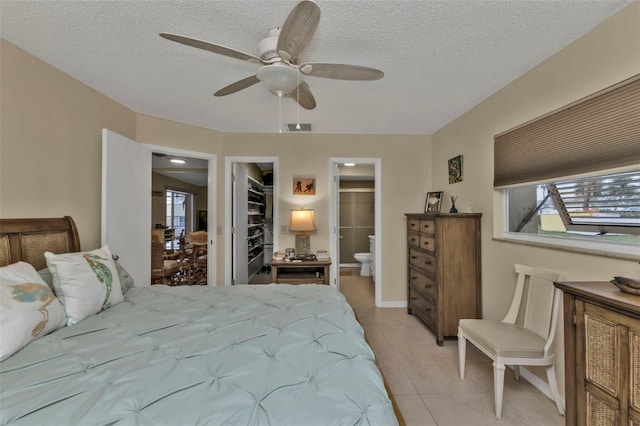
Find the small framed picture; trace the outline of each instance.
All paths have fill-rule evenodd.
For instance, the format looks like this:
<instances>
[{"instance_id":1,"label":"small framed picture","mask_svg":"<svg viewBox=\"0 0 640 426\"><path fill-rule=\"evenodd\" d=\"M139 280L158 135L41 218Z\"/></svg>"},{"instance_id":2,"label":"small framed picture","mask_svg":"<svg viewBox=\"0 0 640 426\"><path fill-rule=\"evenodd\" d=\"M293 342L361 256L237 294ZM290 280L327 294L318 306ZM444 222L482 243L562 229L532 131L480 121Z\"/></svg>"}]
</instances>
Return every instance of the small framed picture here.
<instances>
[{"instance_id":1,"label":"small framed picture","mask_svg":"<svg viewBox=\"0 0 640 426\"><path fill-rule=\"evenodd\" d=\"M448 168L449 184L460 182L463 180L463 164L462 160L463 158L461 154L455 157L448 160Z\"/></svg>"},{"instance_id":2,"label":"small framed picture","mask_svg":"<svg viewBox=\"0 0 640 426\"><path fill-rule=\"evenodd\" d=\"M207 210L199 210L198 215L198 230L202 230L207 231L207 219L208 215L207 214Z\"/></svg>"},{"instance_id":3,"label":"small framed picture","mask_svg":"<svg viewBox=\"0 0 640 426\"><path fill-rule=\"evenodd\" d=\"M293 177L293 195L315 195L315 178L301 178Z\"/></svg>"},{"instance_id":4,"label":"small framed picture","mask_svg":"<svg viewBox=\"0 0 640 426\"><path fill-rule=\"evenodd\" d=\"M437 192L428 192L425 203L424 212L427 213L436 213L440 212L442 201L443 191Z\"/></svg>"}]
</instances>

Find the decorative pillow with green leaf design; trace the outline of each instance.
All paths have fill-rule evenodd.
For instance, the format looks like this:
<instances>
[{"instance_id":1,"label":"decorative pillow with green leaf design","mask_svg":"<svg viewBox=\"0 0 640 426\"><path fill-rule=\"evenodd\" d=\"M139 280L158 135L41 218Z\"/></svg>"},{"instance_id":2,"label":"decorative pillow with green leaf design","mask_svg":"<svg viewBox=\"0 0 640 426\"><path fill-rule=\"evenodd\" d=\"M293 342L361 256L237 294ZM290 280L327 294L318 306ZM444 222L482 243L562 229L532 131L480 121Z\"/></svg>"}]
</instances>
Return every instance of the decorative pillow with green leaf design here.
<instances>
[{"instance_id":1,"label":"decorative pillow with green leaf design","mask_svg":"<svg viewBox=\"0 0 640 426\"><path fill-rule=\"evenodd\" d=\"M51 290L41 278L32 265L24 262L19 262L0 268L0 362L9 357L30 342L51 332L65 325L66 318L63 308Z\"/></svg>"},{"instance_id":2,"label":"decorative pillow with green leaf design","mask_svg":"<svg viewBox=\"0 0 640 426\"><path fill-rule=\"evenodd\" d=\"M45 256L49 270L52 274L55 292L64 309L67 319L67 325L75 324L87 317L119 303L124 300L119 277L116 266L108 246L88 252L57 254L45 251Z\"/></svg>"}]
</instances>

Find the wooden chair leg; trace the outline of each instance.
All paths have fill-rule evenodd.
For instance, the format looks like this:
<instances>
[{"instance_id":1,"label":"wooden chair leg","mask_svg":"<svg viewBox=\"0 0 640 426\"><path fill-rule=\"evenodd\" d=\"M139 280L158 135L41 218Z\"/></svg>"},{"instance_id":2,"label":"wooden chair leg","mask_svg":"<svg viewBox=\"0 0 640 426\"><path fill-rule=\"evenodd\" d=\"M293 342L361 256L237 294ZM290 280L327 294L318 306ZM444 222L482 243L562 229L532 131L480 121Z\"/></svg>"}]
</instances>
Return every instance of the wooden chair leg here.
<instances>
[{"instance_id":1,"label":"wooden chair leg","mask_svg":"<svg viewBox=\"0 0 640 426\"><path fill-rule=\"evenodd\" d=\"M504 384L504 378L505 366L497 361L494 361L493 365L494 371L494 388L495 410L496 419L501 420L501 415L503 394Z\"/></svg>"},{"instance_id":2,"label":"wooden chair leg","mask_svg":"<svg viewBox=\"0 0 640 426\"><path fill-rule=\"evenodd\" d=\"M465 373L466 351L466 339L459 331L458 336L458 346L459 362L459 366L460 380L464 380Z\"/></svg>"}]
</instances>

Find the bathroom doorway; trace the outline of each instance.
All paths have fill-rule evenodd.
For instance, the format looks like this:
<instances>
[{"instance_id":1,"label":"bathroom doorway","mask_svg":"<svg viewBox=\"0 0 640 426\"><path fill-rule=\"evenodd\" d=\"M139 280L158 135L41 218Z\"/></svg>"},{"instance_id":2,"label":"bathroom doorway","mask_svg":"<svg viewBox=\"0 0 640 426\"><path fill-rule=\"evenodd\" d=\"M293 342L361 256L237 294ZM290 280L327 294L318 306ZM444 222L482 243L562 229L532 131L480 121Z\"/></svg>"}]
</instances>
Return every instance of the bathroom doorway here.
<instances>
[{"instance_id":1,"label":"bathroom doorway","mask_svg":"<svg viewBox=\"0 0 640 426\"><path fill-rule=\"evenodd\" d=\"M381 242L381 162L381 158L330 158L330 227L331 231L330 248L331 259L335 267L331 268L330 284L340 290L340 266L361 268L363 264L354 258L359 254L371 253L369 269L375 292L375 306L382 307L381 291L382 287Z\"/></svg>"},{"instance_id":2,"label":"bathroom doorway","mask_svg":"<svg viewBox=\"0 0 640 426\"><path fill-rule=\"evenodd\" d=\"M372 165L359 165L349 166L339 165L340 176L339 189L340 223L339 227L340 233L340 257L339 261L340 267L360 267L360 263L355 258L356 253L370 253L370 236L375 236L375 190L374 169Z\"/></svg>"}]
</instances>

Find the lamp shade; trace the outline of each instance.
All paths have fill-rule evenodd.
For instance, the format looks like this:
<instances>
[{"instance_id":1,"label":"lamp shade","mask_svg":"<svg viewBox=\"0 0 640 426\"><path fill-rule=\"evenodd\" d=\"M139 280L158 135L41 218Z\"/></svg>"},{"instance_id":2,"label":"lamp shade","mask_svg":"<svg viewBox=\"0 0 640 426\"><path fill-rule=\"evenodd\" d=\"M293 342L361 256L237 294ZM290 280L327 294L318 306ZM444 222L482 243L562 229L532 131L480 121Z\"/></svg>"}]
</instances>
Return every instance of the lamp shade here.
<instances>
[{"instance_id":1,"label":"lamp shade","mask_svg":"<svg viewBox=\"0 0 640 426\"><path fill-rule=\"evenodd\" d=\"M311 231L315 231L316 229L314 218L314 209L302 209L300 210L291 210L291 216L289 229L292 231L302 232Z\"/></svg>"}]
</instances>

